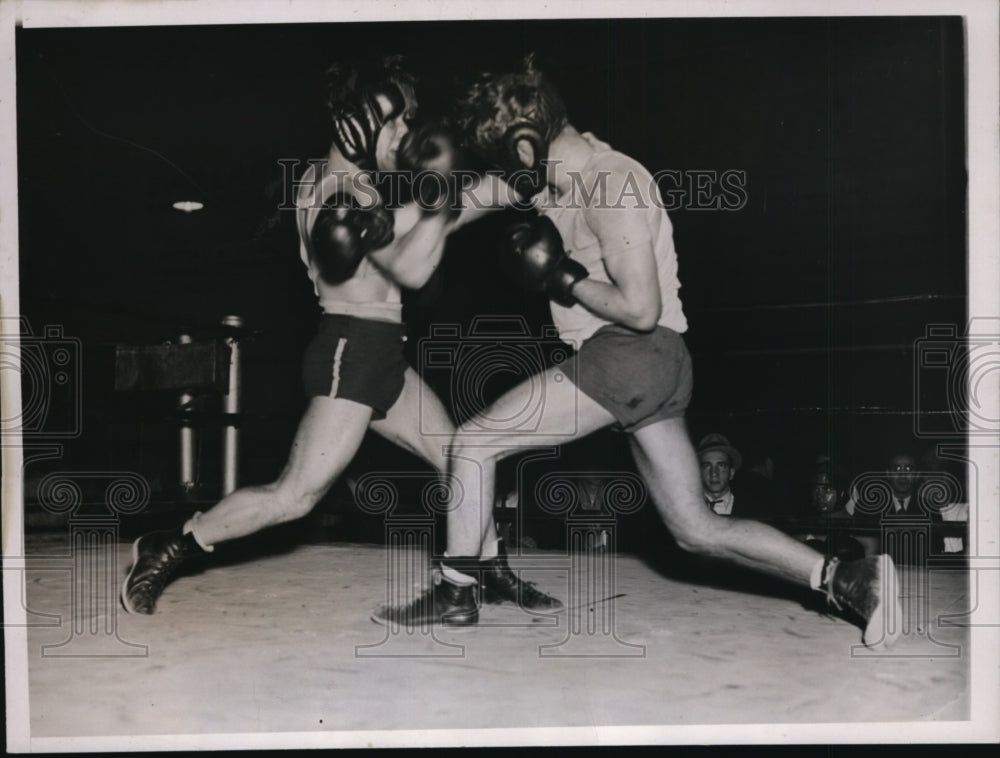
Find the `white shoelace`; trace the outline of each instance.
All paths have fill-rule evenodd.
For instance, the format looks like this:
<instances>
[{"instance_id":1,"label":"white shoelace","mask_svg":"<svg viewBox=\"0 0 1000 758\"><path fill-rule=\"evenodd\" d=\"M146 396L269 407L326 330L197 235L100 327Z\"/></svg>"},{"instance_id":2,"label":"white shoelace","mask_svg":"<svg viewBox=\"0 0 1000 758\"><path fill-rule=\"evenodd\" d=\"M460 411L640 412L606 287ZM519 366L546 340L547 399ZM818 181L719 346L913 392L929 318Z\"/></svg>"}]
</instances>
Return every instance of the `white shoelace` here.
<instances>
[{"instance_id":1,"label":"white shoelace","mask_svg":"<svg viewBox=\"0 0 1000 758\"><path fill-rule=\"evenodd\" d=\"M821 587L825 590L827 602L839 611L843 608L836 599L834 595L833 586L833 579L836 569L839 564L839 559L836 557L830 557L824 565L821 583Z\"/></svg>"}]
</instances>

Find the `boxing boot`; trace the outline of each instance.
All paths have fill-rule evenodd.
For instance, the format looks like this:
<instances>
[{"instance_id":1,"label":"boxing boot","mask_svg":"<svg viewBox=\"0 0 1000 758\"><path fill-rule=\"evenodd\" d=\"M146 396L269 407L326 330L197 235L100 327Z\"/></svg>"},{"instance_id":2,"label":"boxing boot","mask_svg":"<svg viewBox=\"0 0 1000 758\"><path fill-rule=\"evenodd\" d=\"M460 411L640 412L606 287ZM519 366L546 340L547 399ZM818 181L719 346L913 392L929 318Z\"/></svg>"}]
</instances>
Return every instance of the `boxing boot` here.
<instances>
[{"instance_id":1,"label":"boxing boot","mask_svg":"<svg viewBox=\"0 0 1000 758\"><path fill-rule=\"evenodd\" d=\"M438 624L449 626L471 626L478 623L479 609L477 598L478 584L473 581L466 584L460 584L451 580L440 571L435 571L432 585L413 601L404 605L394 606L382 605L370 616L374 622L385 625L394 624L408 628ZM463 559L460 563L452 559L448 565L458 571L471 574L458 567L473 563L476 559Z\"/></svg>"},{"instance_id":2,"label":"boxing boot","mask_svg":"<svg viewBox=\"0 0 1000 758\"><path fill-rule=\"evenodd\" d=\"M192 533L183 534L178 530L157 532L142 536L133 543L132 553L133 563L122 585L121 600L124 608L130 613L153 614L157 600L165 587L181 564L187 560L205 553L195 540Z\"/></svg>"},{"instance_id":3,"label":"boxing boot","mask_svg":"<svg viewBox=\"0 0 1000 758\"><path fill-rule=\"evenodd\" d=\"M554 612L559 611L564 607L561 601L536 589L533 583L521 580L509 566L504 545L501 539L498 546L498 556L480 562L480 569L484 603L495 603L512 602L527 610Z\"/></svg>"},{"instance_id":4,"label":"boxing boot","mask_svg":"<svg viewBox=\"0 0 1000 758\"><path fill-rule=\"evenodd\" d=\"M890 556L883 554L849 562L842 562L836 557L827 557L823 564L820 590L826 593L828 603L838 610L843 611L845 606L863 621L863 643L870 648L878 648L891 645L899 637L902 618L902 610L899 599L899 585L896 570Z\"/></svg>"}]
</instances>

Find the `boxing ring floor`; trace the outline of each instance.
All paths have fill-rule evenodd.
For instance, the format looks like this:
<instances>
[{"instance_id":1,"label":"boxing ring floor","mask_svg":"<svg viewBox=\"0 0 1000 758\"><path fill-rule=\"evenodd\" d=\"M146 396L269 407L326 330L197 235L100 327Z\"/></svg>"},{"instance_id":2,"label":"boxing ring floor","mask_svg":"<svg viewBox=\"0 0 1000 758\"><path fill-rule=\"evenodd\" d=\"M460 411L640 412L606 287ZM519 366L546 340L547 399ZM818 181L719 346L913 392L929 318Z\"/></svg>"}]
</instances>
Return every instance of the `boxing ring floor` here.
<instances>
[{"instance_id":1,"label":"boxing ring floor","mask_svg":"<svg viewBox=\"0 0 1000 758\"><path fill-rule=\"evenodd\" d=\"M917 573L901 566L906 632L889 656L875 657L858 648L861 630L802 601L811 596L745 574L729 586L699 580L696 563L687 576L666 574L633 554L608 555L617 598L537 620L513 606L484 606L479 627L465 630L392 634L368 619L375 606L386 599L387 551L379 545L328 542L294 545L280 552L214 562L171 583L152 617L112 612L104 598L79 599L70 572L27 566L25 604L35 622L27 630L31 736L39 737L477 728L964 720L969 714L967 628L941 622L969 611L967 573L957 570ZM564 553L535 550L510 560L541 588L566 599L572 570ZM67 540L28 537L27 556L57 555ZM128 542L114 544L111 570L121 577L131 560ZM98 617L113 625L114 635L89 633ZM395 557L417 561L417 552L403 550Z\"/></svg>"}]
</instances>

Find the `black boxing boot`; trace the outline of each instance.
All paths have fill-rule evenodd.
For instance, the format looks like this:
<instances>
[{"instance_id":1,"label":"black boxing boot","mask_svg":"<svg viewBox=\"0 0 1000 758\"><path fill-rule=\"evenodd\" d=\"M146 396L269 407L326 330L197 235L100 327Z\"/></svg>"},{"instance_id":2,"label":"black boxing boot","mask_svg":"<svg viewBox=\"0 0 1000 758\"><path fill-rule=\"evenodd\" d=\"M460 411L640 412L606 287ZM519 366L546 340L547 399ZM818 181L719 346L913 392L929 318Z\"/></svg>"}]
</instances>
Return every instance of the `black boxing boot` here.
<instances>
[{"instance_id":1,"label":"black boxing boot","mask_svg":"<svg viewBox=\"0 0 1000 758\"><path fill-rule=\"evenodd\" d=\"M206 551L199 546L192 533L182 534L181 529L170 531L149 533L134 541L132 552L133 562L130 570L123 583L121 594L121 600L125 610L130 613L153 614L157 600L165 587L181 564L190 558L204 555Z\"/></svg>"},{"instance_id":2,"label":"black boxing boot","mask_svg":"<svg viewBox=\"0 0 1000 758\"><path fill-rule=\"evenodd\" d=\"M883 554L849 562L842 562L836 557L827 557L823 563L820 590L826 593L828 602L838 610L842 610L845 605L864 622L862 641L868 648L878 648L891 645L899 636L902 617L902 611L899 599L899 585L896 571L891 556Z\"/></svg>"},{"instance_id":3,"label":"black boxing boot","mask_svg":"<svg viewBox=\"0 0 1000 758\"><path fill-rule=\"evenodd\" d=\"M371 616L372 621L384 625L397 625L408 628L438 624L449 626L472 626L478 623L479 607L477 600L477 582L473 581L463 585L447 577L444 571L434 571L433 581L430 588L408 604L396 606L382 605ZM475 574L474 569L467 570L469 566L474 566L477 560L473 558L445 558L442 565L473 578Z\"/></svg>"},{"instance_id":4,"label":"black boxing boot","mask_svg":"<svg viewBox=\"0 0 1000 758\"><path fill-rule=\"evenodd\" d=\"M521 580L517 574L509 567L503 541L498 542L498 556L480 562L484 603L495 603L512 602L527 610L550 612L557 612L565 606L561 601L536 589L533 583Z\"/></svg>"}]
</instances>

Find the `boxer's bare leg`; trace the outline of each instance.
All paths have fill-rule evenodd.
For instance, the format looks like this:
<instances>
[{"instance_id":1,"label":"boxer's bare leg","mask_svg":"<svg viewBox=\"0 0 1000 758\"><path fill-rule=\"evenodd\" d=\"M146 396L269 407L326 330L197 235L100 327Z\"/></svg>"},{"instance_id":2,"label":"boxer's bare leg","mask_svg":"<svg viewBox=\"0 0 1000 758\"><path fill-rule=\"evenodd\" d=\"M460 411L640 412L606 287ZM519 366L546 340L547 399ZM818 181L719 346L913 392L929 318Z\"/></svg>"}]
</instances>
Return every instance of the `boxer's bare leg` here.
<instances>
[{"instance_id":1,"label":"boxer's bare leg","mask_svg":"<svg viewBox=\"0 0 1000 758\"><path fill-rule=\"evenodd\" d=\"M578 389L558 367L553 367L510 390L478 416L462 425L456 434L452 451L452 474L462 486L454 492L448 515L448 553L454 555L476 555L485 536L493 526L492 510L494 499L496 463L506 456L535 447L555 447L582 437L614 423L614 418L609 412ZM544 397L537 424L526 430L515 429L483 432L497 425L491 419L517 418L521 409L532 406L532 397Z\"/></svg>"},{"instance_id":2,"label":"boxer's bare leg","mask_svg":"<svg viewBox=\"0 0 1000 758\"><path fill-rule=\"evenodd\" d=\"M381 436L423 459L440 474L444 474L448 467L447 449L451 439L445 434L423 435L422 429L448 430L454 428L448 412L434 393L413 369L407 368L404 377L404 386L399 398L387 414L385 418L371 423L370 428Z\"/></svg>"},{"instance_id":3,"label":"boxer's bare leg","mask_svg":"<svg viewBox=\"0 0 1000 758\"><path fill-rule=\"evenodd\" d=\"M167 531L138 538L133 546L133 565L122 586L122 603L129 612L152 613L159 595L175 569L185 558L202 550L210 550L219 542L249 535L267 527L302 517L308 513L326 492L356 453L369 423L372 410L367 406L341 398L313 397L301 421L285 469L276 481L267 485L242 488L228 496L211 509L188 522L181 536Z\"/></svg>"},{"instance_id":4,"label":"boxer's bare leg","mask_svg":"<svg viewBox=\"0 0 1000 758\"><path fill-rule=\"evenodd\" d=\"M613 422L613 417L599 405L579 392L558 368L552 368L510 390L479 416L468 421L456 434L451 451L451 473L454 480L448 514L448 551L442 565L443 582L434 586L413 603L404 606L379 608L371 618L377 622L411 626L428 623L474 624L479 617L473 588L478 578L483 582L484 595L495 600L514 602L533 610L553 611L562 607L562 602L539 591L512 572L503 554L482 561L481 550L485 540L494 539L493 502L496 463L505 456L534 447L553 447L586 435ZM540 418L527 431L516 427L486 431L497 426L491 419L505 418L517 419L519 410L529 406L539 392L539 382L543 383L541 394L545 399Z\"/></svg>"},{"instance_id":5,"label":"boxer's bare leg","mask_svg":"<svg viewBox=\"0 0 1000 758\"><path fill-rule=\"evenodd\" d=\"M630 435L632 448L639 472L649 488L651 498L668 528L681 547L692 552L730 560L742 565L769 573L796 583L807 585L819 557L813 549L769 526L758 522L717 515L705 506L698 462L689 438L683 418L672 418L645 426Z\"/></svg>"},{"instance_id":6,"label":"boxer's bare leg","mask_svg":"<svg viewBox=\"0 0 1000 758\"><path fill-rule=\"evenodd\" d=\"M438 434L432 435L422 434L421 429L428 428L443 430L452 427L452 421L446 409L436 395L411 368L406 371L405 386L400 398L384 419L371 424L371 428L382 436L423 459L443 476L443 481L448 485L454 481L447 473L450 462L448 452L452 444L452 437ZM484 536L484 543L496 539L495 523L489 519Z\"/></svg>"},{"instance_id":7,"label":"boxer's bare leg","mask_svg":"<svg viewBox=\"0 0 1000 758\"><path fill-rule=\"evenodd\" d=\"M192 524L192 531L200 544L209 547L223 541L253 534L267 527L299 518L308 514L333 483L357 452L369 424L371 410L368 406L340 398L315 397L311 401L299 425L286 466L277 480L271 484L243 488L226 497Z\"/></svg>"},{"instance_id":8,"label":"boxer's bare leg","mask_svg":"<svg viewBox=\"0 0 1000 758\"><path fill-rule=\"evenodd\" d=\"M452 443L451 436L438 434L430 435L421 433L421 429L429 428L437 430L453 429L451 419L444 406L435 394L412 369L407 369L404 388L400 398L384 419L371 424L372 430L423 459L439 473L449 492L454 481L448 474L449 458L447 453ZM497 540L495 524L491 519L485 528L484 543Z\"/></svg>"},{"instance_id":9,"label":"boxer's bare leg","mask_svg":"<svg viewBox=\"0 0 1000 758\"><path fill-rule=\"evenodd\" d=\"M899 634L902 611L899 603L896 571L889 556L883 555L843 564L834 559L826 559L808 546L765 524L748 520L718 516L704 506L697 460L682 418L662 420L632 433L631 445L637 466L664 521L679 544L689 551L724 559L823 591L835 607L850 606L864 621L863 643L873 648L891 644Z\"/></svg>"}]
</instances>

